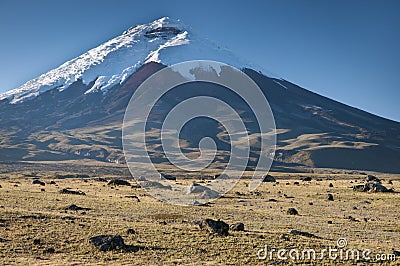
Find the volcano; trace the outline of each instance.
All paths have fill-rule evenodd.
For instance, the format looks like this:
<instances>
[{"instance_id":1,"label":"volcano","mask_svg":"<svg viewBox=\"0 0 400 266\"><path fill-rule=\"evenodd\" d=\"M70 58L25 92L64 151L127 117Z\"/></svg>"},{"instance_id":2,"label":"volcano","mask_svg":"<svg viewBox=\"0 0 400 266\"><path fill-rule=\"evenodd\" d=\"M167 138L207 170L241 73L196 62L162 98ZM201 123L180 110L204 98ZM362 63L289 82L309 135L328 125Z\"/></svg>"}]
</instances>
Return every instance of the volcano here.
<instances>
[{"instance_id":1,"label":"volcano","mask_svg":"<svg viewBox=\"0 0 400 266\"><path fill-rule=\"evenodd\" d=\"M86 159L112 163L125 164L125 159L122 148L122 135L121 128L125 110L131 97L140 84L153 74L169 65L190 60L212 60L222 62L240 69L257 83L268 100L275 118L277 142L273 168L304 170L316 168L330 168L400 173L400 123L377 116L316 94L268 72L234 55L231 51L194 33L191 27L177 20L165 17L147 24L133 26L118 36L14 89L0 95L0 161L57 161ZM212 121L198 121L192 123L193 129L185 129L180 136L187 146L194 149L202 137L211 135L221 151L227 151L218 160L221 164L229 160L229 149L222 137L224 130ZM179 103L189 91L195 94L203 93L230 101L233 108L245 115L249 132L256 132L257 128L252 122L252 117L246 107L227 92L217 90L208 84L198 87L188 83L184 88L179 88L170 98ZM252 155L249 160L250 169L257 157ZM167 112L166 108L160 107L159 112Z\"/></svg>"}]
</instances>

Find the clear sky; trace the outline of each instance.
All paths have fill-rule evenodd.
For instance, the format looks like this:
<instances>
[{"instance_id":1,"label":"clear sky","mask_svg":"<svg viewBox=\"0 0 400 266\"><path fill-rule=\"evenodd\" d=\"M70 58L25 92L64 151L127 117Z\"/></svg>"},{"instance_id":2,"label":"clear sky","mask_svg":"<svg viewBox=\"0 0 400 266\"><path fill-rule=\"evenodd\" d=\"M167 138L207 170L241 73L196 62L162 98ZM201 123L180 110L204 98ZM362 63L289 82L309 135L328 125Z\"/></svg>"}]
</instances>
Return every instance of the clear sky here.
<instances>
[{"instance_id":1,"label":"clear sky","mask_svg":"<svg viewBox=\"0 0 400 266\"><path fill-rule=\"evenodd\" d=\"M131 26L140 23L146 23L164 16L181 19L185 23L191 25L196 32L232 50L237 56L242 57L292 82L312 91L350 105L393 120L400 121L400 48L400 1L394 0L359 1L345 0L326 1L322 0L210 1L160 1L144 0L140 1L70 0L65 1L45 0L0 0L0 93L15 88L29 80L81 54L107 40L118 35Z\"/></svg>"}]
</instances>

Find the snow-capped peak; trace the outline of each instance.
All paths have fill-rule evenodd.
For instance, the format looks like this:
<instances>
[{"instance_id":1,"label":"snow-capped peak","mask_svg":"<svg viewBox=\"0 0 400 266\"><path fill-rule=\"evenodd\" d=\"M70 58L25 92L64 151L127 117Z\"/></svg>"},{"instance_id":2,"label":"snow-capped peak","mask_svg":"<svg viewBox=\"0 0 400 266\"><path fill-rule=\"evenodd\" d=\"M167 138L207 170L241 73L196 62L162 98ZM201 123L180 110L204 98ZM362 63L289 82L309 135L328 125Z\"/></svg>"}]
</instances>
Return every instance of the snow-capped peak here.
<instances>
[{"instance_id":1,"label":"snow-capped peak","mask_svg":"<svg viewBox=\"0 0 400 266\"><path fill-rule=\"evenodd\" d=\"M48 90L55 88L62 90L67 88L74 82L80 79L86 84L95 81L93 86L86 93L97 91L105 92L113 86L124 81L142 65L152 61L170 65L184 61L200 59L220 61L238 68L250 66L249 64L237 59L231 52L205 39L198 38L189 27L178 20L163 17L148 24L138 25L130 28L118 36L85 53L38 77L13 90L0 94L0 100L7 98L12 103L18 103L31 99Z\"/></svg>"}]
</instances>

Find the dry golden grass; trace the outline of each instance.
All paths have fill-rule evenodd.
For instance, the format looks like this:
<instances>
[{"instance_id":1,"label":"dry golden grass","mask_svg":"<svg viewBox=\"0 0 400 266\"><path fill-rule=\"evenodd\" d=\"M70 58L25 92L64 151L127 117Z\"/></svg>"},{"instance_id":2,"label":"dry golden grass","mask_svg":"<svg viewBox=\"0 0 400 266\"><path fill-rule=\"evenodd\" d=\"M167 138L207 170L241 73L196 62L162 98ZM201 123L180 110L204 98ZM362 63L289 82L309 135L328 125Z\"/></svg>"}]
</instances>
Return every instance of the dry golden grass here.
<instances>
[{"instance_id":1,"label":"dry golden grass","mask_svg":"<svg viewBox=\"0 0 400 266\"><path fill-rule=\"evenodd\" d=\"M299 174L274 173L280 184L264 183L254 192L249 192L247 188L248 180L243 180L229 193L208 206L183 207L160 202L146 194L144 190L127 186L109 187L107 183L96 180L68 179L53 179L51 173L38 173L47 186L33 185L32 178L15 175L3 175L0 181L0 238L7 241L0 242L0 264L43 265L261 265L280 262L276 257L272 260L258 260L257 251L266 245L270 248L314 248L318 250L328 246L335 247L337 238L346 237L350 248L371 249L374 253L391 253L392 249L400 250L400 193L379 193L371 194L352 191L351 186L361 181L361 176L330 176L334 181L314 173L312 182L299 181ZM118 251L110 252L99 252L87 242L90 237L101 234L120 234L128 245L139 247L137 252ZM210 235L200 230L192 221L201 218L221 219L228 223L243 222L246 230L242 232L232 232L226 237ZM326 259L321 261L286 261L292 264L354 264L353 261L330 261ZM319 238L289 235L289 239L282 238L291 228L316 234ZM86 195L65 195L58 192L63 188L85 191ZM72 204L92 209L87 211L69 211L64 208ZM300 214L295 216L285 213L290 206L296 208ZM400 179L393 180L393 185L386 185L400 191ZM326 201L326 193L333 193L335 201ZM136 233L128 235L125 230L132 227ZM135 195L139 197L139 201L124 196ZM45 253L47 248L54 248L55 253ZM40 244L34 244L34 239L40 239ZM319 176L324 181L315 181ZM49 184L52 179L57 184ZM335 186L329 188L329 182ZM393 261L386 264L397 264Z\"/></svg>"}]
</instances>

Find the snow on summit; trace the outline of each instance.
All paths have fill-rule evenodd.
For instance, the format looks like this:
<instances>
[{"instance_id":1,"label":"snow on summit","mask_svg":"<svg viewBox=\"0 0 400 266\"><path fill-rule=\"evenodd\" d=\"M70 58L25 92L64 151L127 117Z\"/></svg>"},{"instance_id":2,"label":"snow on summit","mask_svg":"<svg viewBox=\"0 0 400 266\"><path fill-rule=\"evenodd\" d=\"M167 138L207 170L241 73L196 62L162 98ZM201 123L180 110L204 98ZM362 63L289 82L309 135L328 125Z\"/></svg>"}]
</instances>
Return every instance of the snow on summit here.
<instances>
[{"instance_id":1,"label":"snow on summit","mask_svg":"<svg viewBox=\"0 0 400 266\"><path fill-rule=\"evenodd\" d=\"M240 68L250 65L240 61L229 51L205 39L199 38L191 32L191 28L176 20L165 17L148 24L138 25L130 28L118 36L85 53L38 77L13 90L0 94L0 100L8 98L11 103L18 103L31 99L48 90L55 88L62 90L67 88L74 82L81 78L86 85L95 80L94 85L85 93L100 91L104 93L113 86L124 81L141 66L146 63L152 61L170 65L189 60L215 60Z\"/></svg>"}]
</instances>

